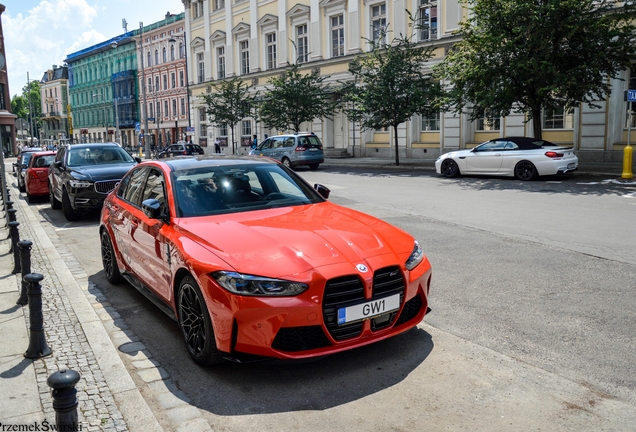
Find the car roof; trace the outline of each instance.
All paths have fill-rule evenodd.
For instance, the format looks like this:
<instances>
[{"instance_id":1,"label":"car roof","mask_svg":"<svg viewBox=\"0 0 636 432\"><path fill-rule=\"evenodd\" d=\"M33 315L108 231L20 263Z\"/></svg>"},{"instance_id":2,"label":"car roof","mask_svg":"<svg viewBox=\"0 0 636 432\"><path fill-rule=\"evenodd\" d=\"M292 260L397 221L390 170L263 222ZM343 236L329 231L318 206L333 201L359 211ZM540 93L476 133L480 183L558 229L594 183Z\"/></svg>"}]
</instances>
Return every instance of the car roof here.
<instances>
[{"instance_id":1,"label":"car roof","mask_svg":"<svg viewBox=\"0 0 636 432\"><path fill-rule=\"evenodd\" d=\"M219 156L209 155L211 156L189 157L182 157L166 159L162 160L162 162L168 165L172 171L186 170L190 169L221 166L227 166L239 164L248 165L278 165L278 162L270 159L257 156Z\"/></svg>"},{"instance_id":2,"label":"car roof","mask_svg":"<svg viewBox=\"0 0 636 432\"><path fill-rule=\"evenodd\" d=\"M539 148L543 146L556 146L556 144L546 140L529 137L505 137L501 138L492 139L491 142L502 141L511 141L517 144L520 149L535 149Z\"/></svg>"},{"instance_id":3,"label":"car roof","mask_svg":"<svg viewBox=\"0 0 636 432\"><path fill-rule=\"evenodd\" d=\"M94 148L109 148L116 147L121 148L117 143L111 142L107 142L109 143L90 143L72 144L68 145L68 148L71 149Z\"/></svg>"},{"instance_id":4,"label":"car roof","mask_svg":"<svg viewBox=\"0 0 636 432\"><path fill-rule=\"evenodd\" d=\"M56 155L56 152L54 151L40 151L38 152L34 152L32 156L33 157L43 156L52 155Z\"/></svg>"}]
</instances>

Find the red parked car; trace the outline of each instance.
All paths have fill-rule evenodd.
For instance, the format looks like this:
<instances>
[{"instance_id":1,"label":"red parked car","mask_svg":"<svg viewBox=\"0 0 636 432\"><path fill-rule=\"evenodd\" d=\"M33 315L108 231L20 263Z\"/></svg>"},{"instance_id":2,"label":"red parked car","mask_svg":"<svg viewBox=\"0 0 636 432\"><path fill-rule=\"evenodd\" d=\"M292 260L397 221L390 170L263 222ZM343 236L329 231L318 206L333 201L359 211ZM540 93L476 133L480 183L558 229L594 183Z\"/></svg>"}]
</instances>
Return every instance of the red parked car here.
<instances>
[{"instance_id":1,"label":"red parked car","mask_svg":"<svg viewBox=\"0 0 636 432\"><path fill-rule=\"evenodd\" d=\"M49 166L55 159L56 151L43 151L33 153L30 159L25 175L25 187L27 203L32 203L34 197L47 196L49 195L48 180Z\"/></svg>"}]
</instances>

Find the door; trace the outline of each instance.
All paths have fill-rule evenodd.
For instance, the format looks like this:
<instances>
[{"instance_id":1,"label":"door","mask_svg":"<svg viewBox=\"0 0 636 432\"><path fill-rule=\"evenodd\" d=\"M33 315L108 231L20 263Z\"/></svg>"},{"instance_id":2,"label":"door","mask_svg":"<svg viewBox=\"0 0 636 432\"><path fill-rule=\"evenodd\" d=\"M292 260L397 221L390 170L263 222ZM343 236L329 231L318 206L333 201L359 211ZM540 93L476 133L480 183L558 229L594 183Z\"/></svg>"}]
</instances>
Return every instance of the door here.
<instances>
[{"instance_id":1,"label":"door","mask_svg":"<svg viewBox=\"0 0 636 432\"><path fill-rule=\"evenodd\" d=\"M467 169L464 173L476 173L487 174L485 173L495 174L499 172L503 157L503 150L505 145L505 141L490 141L476 147L467 155L465 160Z\"/></svg>"}]
</instances>

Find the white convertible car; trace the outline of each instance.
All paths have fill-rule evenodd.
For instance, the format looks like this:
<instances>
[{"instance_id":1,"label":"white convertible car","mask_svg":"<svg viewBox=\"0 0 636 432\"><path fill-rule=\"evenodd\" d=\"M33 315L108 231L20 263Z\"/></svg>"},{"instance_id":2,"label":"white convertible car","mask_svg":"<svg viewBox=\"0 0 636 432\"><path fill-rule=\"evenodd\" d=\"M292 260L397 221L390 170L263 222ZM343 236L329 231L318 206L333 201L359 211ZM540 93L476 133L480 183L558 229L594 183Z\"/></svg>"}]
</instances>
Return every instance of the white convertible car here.
<instances>
[{"instance_id":1,"label":"white convertible car","mask_svg":"<svg viewBox=\"0 0 636 432\"><path fill-rule=\"evenodd\" d=\"M578 159L571 147L561 147L548 141L525 137L508 137L494 139L483 143L471 149L455 151L441 155L436 161L435 165L437 173L447 177L456 177L460 175L480 175L513 176L520 180L534 180L539 176L560 174L578 169Z\"/></svg>"}]
</instances>

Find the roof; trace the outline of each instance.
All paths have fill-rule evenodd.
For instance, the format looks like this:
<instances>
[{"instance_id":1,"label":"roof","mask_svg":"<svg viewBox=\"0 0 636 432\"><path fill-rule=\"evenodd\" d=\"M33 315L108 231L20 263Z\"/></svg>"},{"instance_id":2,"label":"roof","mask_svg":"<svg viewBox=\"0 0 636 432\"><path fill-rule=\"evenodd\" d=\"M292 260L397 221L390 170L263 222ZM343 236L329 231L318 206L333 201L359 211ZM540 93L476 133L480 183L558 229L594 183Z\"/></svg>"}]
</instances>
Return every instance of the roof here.
<instances>
[{"instance_id":1,"label":"roof","mask_svg":"<svg viewBox=\"0 0 636 432\"><path fill-rule=\"evenodd\" d=\"M267 165L278 164L275 161L257 156L211 156L190 157L186 157L171 159L164 159L162 162L166 163L171 169L173 171L220 166L243 165Z\"/></svg>"},{"instance_id":2,"label":"roof","mask_svg":"<svg viewBox=\"0 0 636 432\"><path fill-rule=\"evenodd\" d=\"M517 144L521 150L530 150L539 148L544 145L551 146L557 146L550 141L529 137L505 137L489 140L492 141L511 141Z\"/></svg>"}]
</instances>

